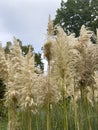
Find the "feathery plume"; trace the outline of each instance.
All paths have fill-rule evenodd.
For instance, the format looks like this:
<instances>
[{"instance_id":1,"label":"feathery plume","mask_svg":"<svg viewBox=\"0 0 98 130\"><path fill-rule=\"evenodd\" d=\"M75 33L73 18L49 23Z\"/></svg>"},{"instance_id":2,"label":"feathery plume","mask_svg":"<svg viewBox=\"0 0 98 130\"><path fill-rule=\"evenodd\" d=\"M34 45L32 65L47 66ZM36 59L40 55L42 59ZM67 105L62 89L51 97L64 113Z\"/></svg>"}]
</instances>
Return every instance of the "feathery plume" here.
<instances>
[{"instance_id":1,"label":"feathery plume","mask_svg":"<svg viewBox=\"0 0 98 130\"><path fill-rule=\"evenodd\" d=\"M20 89L19 74L21 73L21 69L23 61L23 58L21 54L22 54L21 51L19 44L16 39L15 37L14 40L14 45L13 45L10 53L7 57L8 69L8 76L6 84L5 101L6 99L5 104L8 108L8 130L11 130L18 129L17 114L17 107L20 95Z\"/></svg>"},{"instance_id":2,"label":"feathery plume","mask_svg":"<svg viewBox=\"0 0 98 130\"><path fill-rule=\"evenodd\" d=\"M4 49L3 50L1 43L0 46L0 79L5 80L7 80L8 76L8 66L7 61L5 56Z\"/></svg>"},{"instance_id":3,"label":"feathery plume","mask_svg":"<svg viewBox=\"0 0 98 130\"><path fill-rule=\"evenodd\" d=\"M93 32L89 30L88 31L88 27L87 29L83 24L80 31L79 41L82 45L86 44L85 45L89 43L90 43L90 38L93 34Z\"/></svg>"},{"instance_id":4,"label":"feathery plume","mask_svg":"<svg viewBox=\"0 0 98 130\"><path fill-rule=\"evenodd\" d=\"M48 23L47 36L50 36L48 37L53 36L54 32L53 21L51 20L51 16L49 15Z\"/></svg>"}]
</instances>

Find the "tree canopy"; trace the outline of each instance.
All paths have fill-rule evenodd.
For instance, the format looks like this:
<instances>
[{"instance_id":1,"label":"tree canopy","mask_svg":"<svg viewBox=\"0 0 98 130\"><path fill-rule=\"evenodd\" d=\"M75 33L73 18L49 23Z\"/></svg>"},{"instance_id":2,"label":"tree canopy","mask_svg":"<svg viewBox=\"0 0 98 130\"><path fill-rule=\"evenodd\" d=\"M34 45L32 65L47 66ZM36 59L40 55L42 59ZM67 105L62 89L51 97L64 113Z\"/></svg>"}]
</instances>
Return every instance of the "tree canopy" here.
<instances>
[{"instance_id":1,"label":"tree canopy","mask_svg":"<svg viewBox=\"0 0 98 130\"><path fill-rule=\"evenodd\" d=\"M96 32L96 28L98 28L98 0L67 0L67 2L66 2L63 0L61 2L61 7L57 9L56 14L56 16L54 20L54 25L55 25L59 24L64 30L67 34L74 33L77 35L75 36L79 36L79 32L82 25L84 25L91 28L89 29L95 32Z\"/></svg>"}]
</instances>

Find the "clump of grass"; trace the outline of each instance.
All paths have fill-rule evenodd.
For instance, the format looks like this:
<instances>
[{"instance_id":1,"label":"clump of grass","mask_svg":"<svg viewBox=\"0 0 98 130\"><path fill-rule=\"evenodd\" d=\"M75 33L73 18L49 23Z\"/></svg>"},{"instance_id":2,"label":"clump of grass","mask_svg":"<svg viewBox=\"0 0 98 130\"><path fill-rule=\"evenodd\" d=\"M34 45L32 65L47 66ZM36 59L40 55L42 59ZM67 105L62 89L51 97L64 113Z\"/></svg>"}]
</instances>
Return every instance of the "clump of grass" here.
<instances>
[{"instance_id":1,"label":"clump of grass","mask_svg":"<svg viewBox=\"0 0 98 130\"><path fill-rule=\"evenodd\" d=\"M98 129L98 124L97 126L98 119L98 115L97 117L98 112L97 107L98 109L98 92L97 79L98 61L98 45L92 44L90 38L92 37L93 33L84 26L81 27L80 34L79 38L75 38L74 33L68 36L59 25L56 30L57 33L54 37L54 32L53 23L49 17L48 29L47 36L47 40L44 46L44 55L48 62L48 66L47 75L40 73L35 73L36 68L35 67L34 55L30 47L28 53L23 57L19 44L15 38L13 44L10 49L10 53L6 57L3 49L0 45L0 78L3 79L6 85L5 100L5 105L8 109L8 123L7 130L17 130L19 129L24 130L55 130L89 130Z\"/></svg>"}]
</instances>

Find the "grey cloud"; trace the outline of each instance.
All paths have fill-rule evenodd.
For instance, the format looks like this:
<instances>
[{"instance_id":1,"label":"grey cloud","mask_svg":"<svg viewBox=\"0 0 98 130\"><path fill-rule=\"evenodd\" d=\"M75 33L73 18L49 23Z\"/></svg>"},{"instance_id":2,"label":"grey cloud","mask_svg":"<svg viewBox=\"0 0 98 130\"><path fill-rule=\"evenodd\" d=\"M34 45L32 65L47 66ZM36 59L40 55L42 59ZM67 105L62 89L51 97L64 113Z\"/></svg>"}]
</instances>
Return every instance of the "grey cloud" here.
<instances>
[{"instance_id":1,"label":"grey cloud","mask_svg":"<svg viewBox=\"0 0 98 130\"><path fill-rule=\"evenodd\" d=\"M51 14L53 18L54 17L56 10L59 6L60 2L60 0L48 0L50 1L44 0L2 0L4 1L0 1L0 21L3 21L3 28L0 27L0 30L6 29L5 30L4 32L7 34L13 35L21 39L24 43L29 43L34 45L36 51L40 51L40 49L43 44L44 41L45 43L45 35L47 27L48 21L48 15Z\"/></svg>"}]
</instances>

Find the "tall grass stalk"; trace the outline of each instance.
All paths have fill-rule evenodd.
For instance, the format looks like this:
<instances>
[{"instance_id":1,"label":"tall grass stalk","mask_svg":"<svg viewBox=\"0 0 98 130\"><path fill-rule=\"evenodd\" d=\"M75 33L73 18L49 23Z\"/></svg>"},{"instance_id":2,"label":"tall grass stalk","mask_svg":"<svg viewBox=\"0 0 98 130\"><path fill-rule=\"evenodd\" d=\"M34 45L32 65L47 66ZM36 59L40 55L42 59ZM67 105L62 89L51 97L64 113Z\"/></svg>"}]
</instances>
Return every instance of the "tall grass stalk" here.
<instances>
[{"instance_id":1,"label":"tall grass stalk","mask_svg":"<svg viewBox=\"0 0 98 130\"><path fill-rule=\"evenodd\" d=\"M66 105L66 101L64 91L63 92L63 96L62 94L63 98L63 107L62 105L63 110L64 120L63 119L64 123L64 130L67 130L67 116Z\"/></svg>"},{"instance_id":2,"label":"tall grass stalk","mask_svg":"<svg viewBox=\"0 0 98 130\"><path fill-rule=\"evenodd\" d=\"M50 128L50 106L48 102L47 105L47 130L50 130L51 126Z\"/></svg>"},{"instance_id":3,"label":"tall grass stalk","mask_svg":"<svg viewBox=\"0 0 98 130\"><path fill-rule=\"evenodd\" d=\"M50 60L48 58L48 82L47 80L48 87L47 85L48 89L48 93L47 97L48 95L47 104L47 130L50 130L51 128L50 123L51 125L50 120L50 72L51 74L50 65Z\"/></svg>"},{"instance_id":4,"label":"tall grass stalk","mask_svg":"<svg viewBox=\"0 0 98 130\"><path fill-rule=\"evenodd\" d=\"M87 119L88 127L89 130L92 130L91 125L90 117L89 113L89 109L88 102L86 97L84 97L84 102L86 114Z\"/></svg>"},{"instance_id":5,"label":"tall grass stalk","mask_svg":"<svg viewBox=\"0 0 98 130\"><path fill-rule=\"evenodd\" d=\"M76 80L74 76L74 95L73 99L74 105L74 116L75 114L74 118L75 124L75 129L80 130L79 125L78 113L77 106L75 98L75 93L76 83L75 79Z\"/></svg>"},{"instance_id":6,"label":"tall grass stalk","mask_svg":"<svg viewBox=\"0 0 98 130\"><path fill-rule=\"evenodd\" d=\"M30 109L28 108L27 112L28 114L28 130L33 130L32 127L32 113Z\"/></svg>"},{"instance_id":7,"label":"tall grass stalk","mask_svg":"<svg viewBox=\"0 0 98 130\"><path fill-rule=\"evenodd\" d=\"M52 49L52 38L54 31L53 25L53 21L52 21L50 16L49 15L48 24L47 38L47 42L44 46L44 56L46 57L48 64L48 75L47 73L48 77L47 84L48 86L47 87L48 91L46 107L47 107L47 111L46 114L47 112L46 116L47 120L46 118L47 122L47 130L50 130L51 129L50 116L50 97L51 99L50 94L51 94L50 89L51 85L50 87L51 83L50 82L51 71L51 67L50 63L52 62L50 62L52 58L51 47Z\"/></svg>"},{"instance_id":8,"label":"tall grass stalk","mask_svg":"<svg viewBox=\"0 0 98 130\"><path fill-rule=\"evenodd\" d=\"M17 108L17 103L13 101L14 102L9 103L8 110L8 130L17 130L18 128L17 115L17 111L16 106Z\"/></svg>"},{"instance_id":9,"label":"tall grass stalk","mask_svg":"<svg viewBox=\"0 0 98 130\"><path fill-rule=\"evenodd\" d=\"M50 78L51 74L51 68L50 64L51 58L51 51L52 43L53 42L49 41L45 43L47 44L44 45L44 54L47 59L48 65L47 79L47 93L46 97L47 95L46 100L46 104L45 102L46 106L46 120L47 124L46 122L47 130L50 130L51 128L50 124L51 126L50 119L50 105L51 93L50 88L51 90L51 81L50 80L51 76Z\"/></svg>"}]
</instances>

